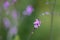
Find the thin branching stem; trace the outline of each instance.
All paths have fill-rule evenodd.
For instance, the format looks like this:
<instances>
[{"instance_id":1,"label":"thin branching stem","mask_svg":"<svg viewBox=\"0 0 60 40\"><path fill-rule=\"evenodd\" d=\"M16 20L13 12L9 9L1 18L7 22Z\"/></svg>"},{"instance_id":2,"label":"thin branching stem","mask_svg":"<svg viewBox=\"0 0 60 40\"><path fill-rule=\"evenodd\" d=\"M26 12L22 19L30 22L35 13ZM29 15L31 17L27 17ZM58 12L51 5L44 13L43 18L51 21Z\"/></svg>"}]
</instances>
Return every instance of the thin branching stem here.
<instances>
[{"instance_id":1,"label":"thin branching stem","mask_svg":"<svg viewBox=\"0 0 60 40\"><path fill-rule=\"evenodd\" d=\"M53 21L54 11L56 4L56 0L55 0L51 11L51 23L50 34L50 40L53 40Z\"/></svg>"}]
</instances>

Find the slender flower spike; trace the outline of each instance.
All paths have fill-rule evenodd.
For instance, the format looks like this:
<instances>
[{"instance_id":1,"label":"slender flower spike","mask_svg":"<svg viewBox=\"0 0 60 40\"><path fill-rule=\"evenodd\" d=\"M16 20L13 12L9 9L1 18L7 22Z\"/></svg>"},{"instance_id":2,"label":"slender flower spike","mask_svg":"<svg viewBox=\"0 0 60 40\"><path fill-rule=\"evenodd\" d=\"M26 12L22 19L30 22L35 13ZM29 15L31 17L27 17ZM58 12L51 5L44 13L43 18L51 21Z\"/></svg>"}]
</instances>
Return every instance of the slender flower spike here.
<instances>
[{"instance_id":1,"label":"slender flower spike","mask_svg":"<svg viewBox=\"0 0 60 40\"><path fill-rule=\"evenodd\" d=\"M41 25L41 21L38 19L36 19L34 23L34 28L37 28Z\"/></svg>"},{"instance_id":2,"label":"slender flower spike","mask_svg":"<svg viewBox=\"0 0 60 40\"><path fill-rule=\"evenodd\" d=\"M27 16L31 15L34 10L34 8L30 5L29 4L23 14L25 15L29 15Z\"/></svg>"},{"instance_id":3,"label":"slender flower spike","mask_svg":"<svg viewBox=\"0 0 60 40\"><path fill-rule=\"evenodd\" d=\"M10 5L11 4L7 1L5 1L3 5L4 9L7 9Z\"/></svg>"},{"instance_id":4,"label":"slender flower spike","mask_svg":"<svg viewBox=\"0 0 60 40\"><path fill-rule=\"evenodd\" d=\"M6 28L9 28L11 24L8 18L3 18L3 22Z\"/></svg>"}]
</instances>

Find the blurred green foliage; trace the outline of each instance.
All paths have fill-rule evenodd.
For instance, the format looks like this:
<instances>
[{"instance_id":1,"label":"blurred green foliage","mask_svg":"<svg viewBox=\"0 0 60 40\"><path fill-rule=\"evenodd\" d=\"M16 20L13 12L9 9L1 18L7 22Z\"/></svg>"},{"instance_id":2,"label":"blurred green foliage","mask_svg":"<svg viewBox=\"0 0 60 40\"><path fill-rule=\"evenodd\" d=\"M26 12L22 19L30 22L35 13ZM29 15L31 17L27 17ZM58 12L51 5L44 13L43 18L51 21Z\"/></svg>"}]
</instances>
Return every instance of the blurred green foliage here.
<instances>
[{"instance_id":1,"label":"blurred green foliage","mask_svg":"<svg viewBox=\"0 0 60 40\"><path fill-rule=\"evenodd\" d=\"M22 15L22 13L25 9L27 5L33 5L34 9L34 11L31 16L26 16L23 21L21 20L19 21L18 32L18 37L20 37L20 39L18 38L19 39L15 38L18 40L28 40L30 33L32 31L33 27L33 23L36 18L39 18L41 21L42 22L40 27L37 29L35 31L31 38L29 40L50 40L50 31L51 19L51 15L48 15L40 16L40 14L46 11L51 12L51 11L53 4L52 2L54 2L54 0L48 0L49 4L47 4L49 5L45 4L47 0L17 0L16 4L14 6L18 12L20 12L21 17ZM59 13L60 7L59 9L60 5L60 0L56 0L56 6L54 11L53 20L53 40L60 40L60 11ZM1 17L0 22L0 36L2 36L3 40L6 40L7 31L5 29L2 21L2 17L4 14L4 10L2 10L2 12L0 14L2 14L0 17ZM2 7L3 2L3 0L0 4ZM51 4L50 5L50 3L51 3ZM21 19L21 18L20 17L20 19ZM22 22L21 23L21 21L22 21Z\"/></svg>"}]
</instances>

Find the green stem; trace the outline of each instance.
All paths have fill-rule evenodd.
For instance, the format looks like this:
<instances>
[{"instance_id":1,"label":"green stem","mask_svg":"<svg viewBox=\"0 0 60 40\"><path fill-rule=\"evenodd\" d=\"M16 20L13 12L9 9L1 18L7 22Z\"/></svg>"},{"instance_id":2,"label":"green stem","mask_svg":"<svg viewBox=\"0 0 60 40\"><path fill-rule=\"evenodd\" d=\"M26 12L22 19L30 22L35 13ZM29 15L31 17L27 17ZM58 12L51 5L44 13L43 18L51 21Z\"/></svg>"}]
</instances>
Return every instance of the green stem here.
<instances>
[{"instance_id":1,"label":"green stem","mask_svg":"<svg viewBox=\"0 0 60 40\"><path fill-rule=\"evenodd\" d=\"M53 40L53 19L54 13L53 15L56 3L56 0L55 1L55 2L52 8L51 15L51 24L50 35L50 40Z\"/></svg>"}]
</instances>

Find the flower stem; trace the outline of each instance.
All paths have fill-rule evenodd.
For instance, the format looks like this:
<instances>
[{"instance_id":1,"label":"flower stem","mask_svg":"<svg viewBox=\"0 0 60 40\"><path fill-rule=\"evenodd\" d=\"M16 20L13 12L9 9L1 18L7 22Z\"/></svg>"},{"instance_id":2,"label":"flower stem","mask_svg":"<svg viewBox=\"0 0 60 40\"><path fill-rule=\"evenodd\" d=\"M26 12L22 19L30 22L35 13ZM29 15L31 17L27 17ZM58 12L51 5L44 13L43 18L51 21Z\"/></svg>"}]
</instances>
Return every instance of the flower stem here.
<instances>
[{"instance_id":1,"label":"flower stem","mask_svg":"<svg viewBox=\"0 0 60 40\"><path fill-rule=\"evenodd\" d=\"M56 0L55 0L51 13L51 23L50 34L50 40L53 40L53 19L54 13L53 15L56 3Z\"/></svg>"},{"instance_id":2,"label":"flower stem","mask_svg":"<svg viewBox=\"0 0 60 40\"><path fill-rule=\"evenodd\" d=\"M35 28L33 28L29 35L28 39L26 40L30 40L30 39L35 31Z\"/></svg>"}]
</instances>

